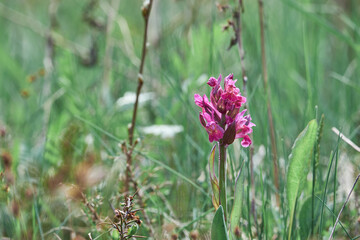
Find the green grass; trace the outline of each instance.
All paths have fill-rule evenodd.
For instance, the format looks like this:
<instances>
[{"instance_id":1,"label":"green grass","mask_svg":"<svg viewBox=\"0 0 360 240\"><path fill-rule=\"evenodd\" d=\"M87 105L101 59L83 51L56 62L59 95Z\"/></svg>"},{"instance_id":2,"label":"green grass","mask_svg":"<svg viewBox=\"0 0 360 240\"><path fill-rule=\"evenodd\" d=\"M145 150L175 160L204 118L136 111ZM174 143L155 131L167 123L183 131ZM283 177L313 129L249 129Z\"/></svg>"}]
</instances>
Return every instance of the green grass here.
<instances>
[{"instance_id":1,"label":"green grass","mask_svg":"<svg viewBox=\"0 0 360 240\"><path fill-rule=\"evenodd\" d=\"M141 14L142 1L121 1L110 35L91 27L83 21L83 11L88 1L60 1L54 31L66 41L58 41L55 50L55 66L52 72L42 77L39 72L44 66L46 39L41 33L49 28L48 1L35 0L25 1L14 0L0 2L0 127L6 127L6 136L0 139L0 153L9 152L12 157L11 173L15 182L9 184L5 177L0 180L0 236L18 239L70 239L71 232L88 239L88 232L95 239L110 239L109 224L97 226L88 208L77 198L72 195L71 186L82 186L87 199L102 218L114 217L108 201L117 209L122 201L126 159L118 144L127 140L127 126L131 122L132 106L118 107L115 102L127 92L136 90L144 24ZM242 34L248 79L247 96L250 113L255 124L253 136L254 155L258 154L261 144L265 149L265 155L254 164L254 197L250 184L251 178L250 153L236 142L228 149L228 197L230 213L234 194L235 178L244 161L240 228L244 238L287 239L290 215L286 200L286 176L291 148L295 139L309 121L324 114L325 120L316 171L315 192L312 188L312 175L308 176L302 193L297 200L297 210L313 195L321 202L321 215L313 227L316 239L327 239L339 211L347 196L342 189L349 179L354 181L360 170L359 154L331 131L332 126L338 128L356 144L360 144L360 110L359 106L360 72L360 24L359 7L356 0L342 1L308 0L300 3L289 0L265 1L265 35L269 82L278 153L281 204L276 208L269 130L261 72L260 32L257 1L244 1L245 11L242 16ZM153 92L155 97L139 107L135 136L141 139L135 150L134 173L143 194L156 239L170 239L171 234L178 234L180 239L185 239L194 229L200 233L198 239L209 239L212 219L211 187L208 172L208 158L212 146L198 119L199 108L193 102L193 94L209 94L209 89L206 83L209 77L234 73L235 78L241 79L240 59L236 46L227 51L232 35L231 31L222 32L222 27L231 16L231 12L219 13L213 1L161 1L155 0L149 26L149 46L145 64L143 92ZM341 226L337 228L334 239L354 239L359 236L358 209L359 187L357 187L340 218ZM181 125L185 130L169 139L144 134L142 127L160 124ZM109 10L116 0L98 2L91 15L106 26ZM82 59L91 49L92 39L96 42L98 58L95 66L87 67L82 64ZM109 80L104 86L104 61L106 45L112 44ZM294 239L301 239L299 219L297 211L295 218ZM44 94L44 85L50 83L50 95ZM140 227L140 234L148 235L147 227ZM21 91L28 91L29 97L22 97ZM5 172L3 160L0 165L0 172ZM37 76L32 84L27 78ZM103 86L109 89L104 98ZM242 90L240 79L236 85ZM229 1L230 6L235 6L235 1ZM252 208L254 198L255 215Z\"/></svg>"}]
</instances>

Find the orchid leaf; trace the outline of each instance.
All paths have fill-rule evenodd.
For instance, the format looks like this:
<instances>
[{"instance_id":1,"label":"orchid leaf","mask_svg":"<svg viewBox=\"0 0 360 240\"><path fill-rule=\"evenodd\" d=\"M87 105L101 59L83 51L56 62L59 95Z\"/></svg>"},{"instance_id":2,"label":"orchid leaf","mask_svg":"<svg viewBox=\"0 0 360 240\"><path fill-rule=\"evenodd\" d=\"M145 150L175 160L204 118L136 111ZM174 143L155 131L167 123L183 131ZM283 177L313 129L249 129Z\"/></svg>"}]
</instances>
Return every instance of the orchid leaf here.
<instances>
[{"instance_id":1,"label":"orchid leaf","mask_svg":"<svg viewBox=\"0 0 360 240\"><path fill-rule=\"evenodd\" d=\"M213 220L211 228L211 240L229 240L229 237L228 237L226 225L224 217L224 212L222 206L220 205L216 212L214 217Z\"/></svg>"},{"instance_id":2,"label":"orchid leaf","mask_svg":"<svg viewBox=\"0 0 360 240\"><path fill-rule=\"evenodd\" d=\"M289 239L291 239L291 234L295 212L295 208L298 197L306 180L307 175L309 170L310 160L313 154L313 150L316 138L317 127L317 123L315 119L309 122L307 126L299 135L296 139L292 148L292 151L289 157L289 165L287 177L287 198L290 216L289 235Z\"/></svg>"},{"instance_id":3,"label":"orchid leaf","mask_svg":"<svg viewBox=\"0 0 360 240\"><path fill-rule=\"evenodd\" d=\"M213 191L212 202L216 210L219 206L220 205L219 200L219 185L218 180L215 173L215 159L216 145L214 145L211 151L211 153L209 159L209 172L212 190Z\"/></svg>"}]
</instances>

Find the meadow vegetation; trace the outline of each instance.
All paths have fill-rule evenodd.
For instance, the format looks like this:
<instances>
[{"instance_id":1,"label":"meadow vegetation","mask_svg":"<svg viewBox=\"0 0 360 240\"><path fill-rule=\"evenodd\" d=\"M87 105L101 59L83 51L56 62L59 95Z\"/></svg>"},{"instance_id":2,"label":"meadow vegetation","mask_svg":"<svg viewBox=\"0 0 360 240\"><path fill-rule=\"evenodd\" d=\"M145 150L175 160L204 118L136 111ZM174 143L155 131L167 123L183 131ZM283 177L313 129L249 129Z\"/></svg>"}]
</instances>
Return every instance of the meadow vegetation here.
<instances>
[{"instance_id":1,"label":"meadow vegetation","mask_svg":"<svg viewBox=\"0 0 360 240\"><path fill-rule=\"evenodd\" d=\"M227 216L235 205L238 219L226 225L233 239L360 239L360 188L356 183L360 168L360 8L357 0L269 0L265 1L197 0L85 0L81 1L61 0L0 1L0 166L0 236L4 239L131 239L142 235L147 239L211 239L212 225L215 211L212 200L212 182L209 173L209 161L217 174L219 164L211 164L213 143L199 121L199 108L194 102L194 94L209 94L208 79L233 73L236 85L247 100L245 105L254 123L251 146L245 149L237 138L227 149ZM137 115L133 115L137 88L141 92L138 99ZM148 51L144 56L143 44Z\"/></svg>"}]
</instances>

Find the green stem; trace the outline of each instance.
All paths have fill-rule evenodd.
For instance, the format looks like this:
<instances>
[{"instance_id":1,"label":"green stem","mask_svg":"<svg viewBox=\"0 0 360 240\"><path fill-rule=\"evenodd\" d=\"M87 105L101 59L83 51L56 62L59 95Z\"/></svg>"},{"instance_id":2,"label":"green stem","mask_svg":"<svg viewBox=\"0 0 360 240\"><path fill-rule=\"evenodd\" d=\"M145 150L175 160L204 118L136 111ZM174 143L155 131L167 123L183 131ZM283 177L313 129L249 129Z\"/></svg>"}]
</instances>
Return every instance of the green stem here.
<instances>
[{"instance_id":1,"label":"green stem","mask_svg":"<svg viewBox=\"0 0 360 240\"><path fill-rule=\"evenodd\" d=\"M226 222L227 216L226 218L227 213L226 196L226 148L224 144L220 143L219 142L220 156L220 160L219 158L220 163L219 172L219 185L220 191L219 195L220 203L222 206L224 210L224 217Z\"/></svg>"}]
</instances>

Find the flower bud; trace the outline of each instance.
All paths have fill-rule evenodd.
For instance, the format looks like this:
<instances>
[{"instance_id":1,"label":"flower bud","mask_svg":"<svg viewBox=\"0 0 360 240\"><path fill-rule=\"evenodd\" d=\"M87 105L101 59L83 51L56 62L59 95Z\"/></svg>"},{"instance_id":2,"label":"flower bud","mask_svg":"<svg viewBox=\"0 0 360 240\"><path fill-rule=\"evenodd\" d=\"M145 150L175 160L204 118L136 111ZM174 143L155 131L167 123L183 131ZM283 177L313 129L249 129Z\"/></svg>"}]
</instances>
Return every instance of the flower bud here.
<instances>
[{"instance_id":1,"label":"flower bud","mask_svg":"<svg viewBox=\"0 0 360 240\"><path fill-rule=\"evenodd\" d=\"M236 134L236 124L234 120L225 131L224 134L223 139L223 143L227 145L232 144L234 142Z\"/></svg>"},{"instance_id":2,"label":"flower bud","mask_svg":"<svg viewBox=\"0 0 360 240\"><path fill-rule=\"evenodd\" d=\"M140 10L142 10L142 14L144 18L147 18L148 16L150 6L150 2L149 0L145 0L143 3L142 9Z\"/></svg>"},{"instance_id":3,"label":"flower bud","mask_svg":"<svg viewBox=\"0 0 360 240\"><path fill-rule=\"evenodd\" d=\"M199 116L200 122L204 128L205 126L206 128L206 122L204 118L203 113L200 113Z\"/></svg>"},{"instance_id":4,"label":"flower bud","mask_svg":"<svg viewBox=\"0 0 360 240\"><path fill-rule=\"evenodd\" d=\"M241 231L239 226L236 226L234 230L234 233L237 238L240 238L241 236Z\"/></svg>"},{"instance_id":5,"label":"flower bud","mask_svg":"<svg viewBox=\"0 0 360 240\"><path fill-rule=\"evenodd\" d=\"M217 110L221 113L225 114L226 112L226 107L224 99L220 98L217 104Z\"/></svg>"},{"instance_id":6,"label":"flower bud","mask_svg":"<svg viewBox=\"0 0 360 240\"><path fill-rule=\"evenodd\" d=\"M1 127L0 130L0 137L5 137L6 135L6 131L5 127Z\"/></svg>"},{"instance_id":7,"label":"flower bud","mask_svg":"<svg viewBox=\"0 0 360 240\"><path fill-rule=\"evenodd\" d=\"M236 116L239 112L239 108L236 108L232 109L232 110L228 112L228 116L229 116L233 119L235 119Z\"/></svg>"}]
</instances>

